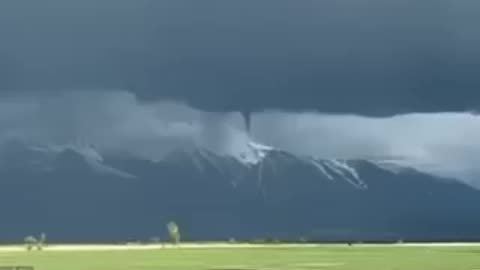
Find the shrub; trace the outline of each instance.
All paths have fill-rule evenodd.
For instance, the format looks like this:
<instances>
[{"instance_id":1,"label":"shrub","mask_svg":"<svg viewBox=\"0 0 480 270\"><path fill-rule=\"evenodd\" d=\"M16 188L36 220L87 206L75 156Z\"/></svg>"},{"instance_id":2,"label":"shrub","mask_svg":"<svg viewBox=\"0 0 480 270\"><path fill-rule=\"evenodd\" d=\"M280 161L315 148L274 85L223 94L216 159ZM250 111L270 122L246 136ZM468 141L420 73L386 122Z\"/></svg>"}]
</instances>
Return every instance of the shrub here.
<instances>
[{"instance_id":1,"label":"shrub","mask_svg":"<svg viewBox=\"0 0 480 270\"><path fill-rule=\"evenodd\" d=\"M33 236L27 236L24 238L24 242L28 251L31 251L36 244L37 246L38 240Z\"/></svg>"}]
</instances>

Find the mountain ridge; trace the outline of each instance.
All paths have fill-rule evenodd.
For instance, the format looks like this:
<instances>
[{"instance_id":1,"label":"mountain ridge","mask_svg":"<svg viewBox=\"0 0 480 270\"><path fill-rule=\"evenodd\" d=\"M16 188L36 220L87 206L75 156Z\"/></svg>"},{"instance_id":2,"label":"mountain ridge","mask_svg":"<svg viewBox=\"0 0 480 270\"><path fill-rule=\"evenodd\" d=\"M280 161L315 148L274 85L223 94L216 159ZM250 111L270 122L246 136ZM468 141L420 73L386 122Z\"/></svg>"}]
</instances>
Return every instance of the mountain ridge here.
<instances>
[{"instance_id":1,"label":"mountain ridge","mask_svg":"<svg viewBox=\"0 0 480 270\"><path fill-rule=\"evenodd\" d=\"M480 202L480 191L459 182L438 177L382 160L360 160L322 159L298 156L278 149L266 148L247 159L217 154L202 148L174 151L161 160L142 159L128 154L102 154L92 146L88 146L89 151L78 151L76 147L41 148L28 146L0 154L0 211L6 219L0 232L0 239L17 240L28 234L44 231L58 241L118 241L126 239L146 239L151 236L162 234L164 225L174 219L182 227L187 239L223 240L233 237L240 239L267 237L294 239L305 237L310 239L337 240L446 239L467 240L480 235L480 218L476 214L475 206ZM15 202L15 212L10 209L11 202ZM36 161L36 168L26 157Z\"/></svg>"}]
</instances>

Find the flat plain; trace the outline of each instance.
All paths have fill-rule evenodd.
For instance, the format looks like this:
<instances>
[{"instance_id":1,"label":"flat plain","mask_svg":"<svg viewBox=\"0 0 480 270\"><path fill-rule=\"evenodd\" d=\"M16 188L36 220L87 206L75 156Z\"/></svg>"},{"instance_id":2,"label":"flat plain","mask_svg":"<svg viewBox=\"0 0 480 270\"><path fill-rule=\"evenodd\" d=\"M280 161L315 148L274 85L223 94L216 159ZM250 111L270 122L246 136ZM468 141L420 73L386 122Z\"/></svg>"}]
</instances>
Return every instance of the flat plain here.
<instances>
[{"instance_id":1,"label":"flat plain","mask_svg":"<svg viewBox=\"0 0 480 270\"><path fill-rule=\"evenodd\" d=\"M480 270L480 245L474 245L314 245L310 246L294 245L205 245L185 245L174 248L168 248L160 246L59 246L48 247L43 251L32 251L28 252L19 247L0 247L0 266L33 266L35 270L154 270L162 269L175 270L312 270L440 270Z\"/></svg>"}]
</instances>

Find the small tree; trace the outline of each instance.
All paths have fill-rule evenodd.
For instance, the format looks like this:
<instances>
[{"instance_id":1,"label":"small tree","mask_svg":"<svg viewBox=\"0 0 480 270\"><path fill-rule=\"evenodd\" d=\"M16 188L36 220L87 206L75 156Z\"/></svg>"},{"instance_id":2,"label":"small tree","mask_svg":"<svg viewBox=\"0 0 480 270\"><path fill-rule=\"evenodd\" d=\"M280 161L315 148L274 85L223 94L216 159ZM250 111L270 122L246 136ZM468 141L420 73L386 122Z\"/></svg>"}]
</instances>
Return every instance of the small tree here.
<instances>
[{"instance_id":1,"label":"small tree","mask_svg":"<svg viewBox=\"0 0 480 270\"><path fill-rule=\"evenodd\" d=\"M41 233L41 234L37 242L37 250L42 250L45 245L46 245L47 237L45 233Z\"/></svg>"},{"instance_id":2,"label":"small tree","mask_svg":"<svg viewBox=\"0 0 480 270\"><path fill-rule=\"evenodd\" d=\"M28 236L24 238L24 242L28 251L31 251L34 245L36 245L38 243L37 239L33 236Z\"/></svg>"},{"instance_id":3,"label":"small tree","mask_svg":"<svg viewBox=\"0 0 480 270\"><path fill-rule=\"evenodd\" d=\"M181 234L180 236L180 231L178 225L174 222L169 222L167 225L168 235L169 233L169 238L172 244L179 244L180 242Z\"/></svg>"}]
</instances>

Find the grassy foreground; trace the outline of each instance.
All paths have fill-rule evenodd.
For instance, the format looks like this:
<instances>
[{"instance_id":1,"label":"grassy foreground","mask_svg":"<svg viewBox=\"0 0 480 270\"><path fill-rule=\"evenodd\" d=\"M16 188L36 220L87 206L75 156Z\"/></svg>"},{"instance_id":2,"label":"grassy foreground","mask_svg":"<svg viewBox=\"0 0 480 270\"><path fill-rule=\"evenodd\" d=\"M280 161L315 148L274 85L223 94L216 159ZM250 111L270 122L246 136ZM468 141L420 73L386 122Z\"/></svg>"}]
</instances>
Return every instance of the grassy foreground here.
<instances>
[{"instance_id":1,"label":"grassy foreground","mask_svg":"<svg viewBox=\"0 0 480 270\"><path fill-rule=\"evenodd\" d=\"M411 247L379 246L325 246L321 247L288 247L224 248L187 248L150 250L58 251L29 252L17 251L0 251L0 266L13 265L32 265L37 270L155 270L159 269L182 270L278 270L286 269L293 270L335 269L340 270L467 270L480 269L480 247Z\"/></svg>"}]
</instances>

